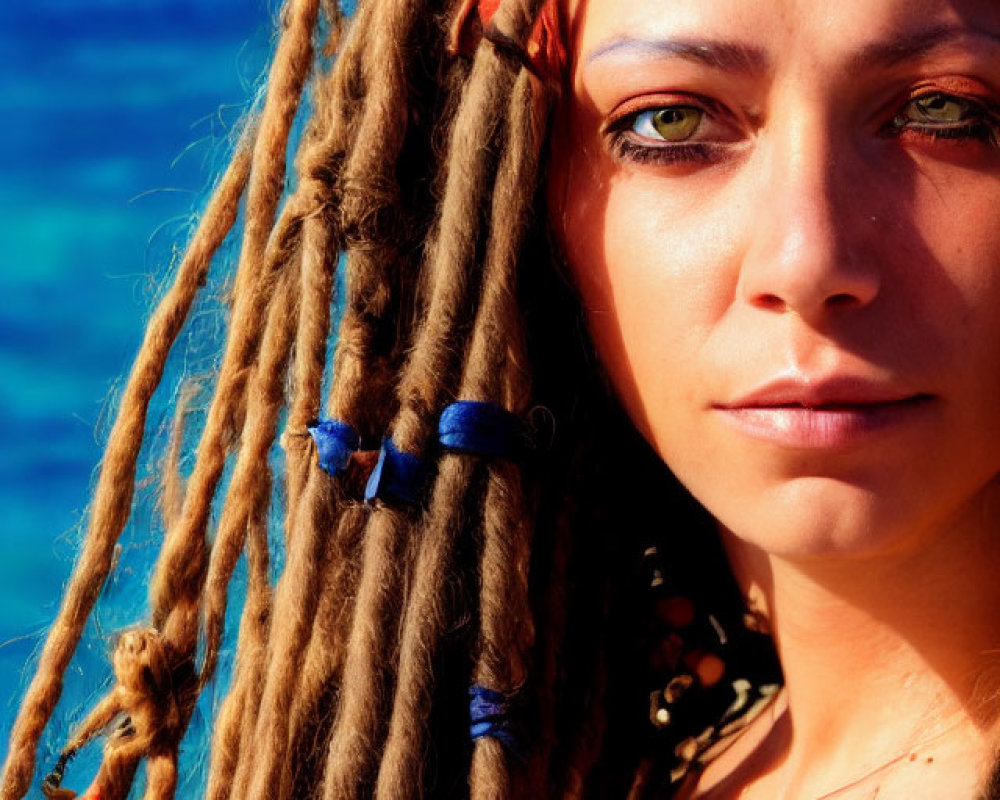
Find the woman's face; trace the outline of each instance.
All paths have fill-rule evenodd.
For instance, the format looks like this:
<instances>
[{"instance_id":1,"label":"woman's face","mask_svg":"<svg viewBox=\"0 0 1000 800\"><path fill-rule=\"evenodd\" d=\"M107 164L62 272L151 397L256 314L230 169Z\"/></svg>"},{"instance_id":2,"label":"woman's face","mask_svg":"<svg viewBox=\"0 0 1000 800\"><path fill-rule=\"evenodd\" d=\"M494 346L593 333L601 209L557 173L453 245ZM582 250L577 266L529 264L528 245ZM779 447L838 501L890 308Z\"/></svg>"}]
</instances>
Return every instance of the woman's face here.
<instances>
[{"instance_id":1,"label":"woman's face","mask_svg":"<svg viewBox=\"0 0 1000 800\"><path fill-rule=\"evenodd\" d=\"M570 82L557 110L550 177L550 213L605 367L633 420L682 481L727 528L770 551L790 555L870 552L901 545L921 532L941 529L990 494L1000 461L1000 3L955 0L568 0Z\"/></svg>"}]
</instances>

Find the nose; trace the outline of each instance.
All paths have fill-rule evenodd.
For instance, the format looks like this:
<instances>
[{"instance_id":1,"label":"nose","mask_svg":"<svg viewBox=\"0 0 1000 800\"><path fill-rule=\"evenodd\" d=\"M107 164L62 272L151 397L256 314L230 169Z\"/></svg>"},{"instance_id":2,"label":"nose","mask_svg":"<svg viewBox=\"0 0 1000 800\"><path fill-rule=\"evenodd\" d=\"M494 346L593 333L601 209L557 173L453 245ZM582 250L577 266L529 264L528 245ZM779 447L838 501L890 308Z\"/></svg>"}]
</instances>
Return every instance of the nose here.
<instances>
[{"instance_id":1,"label":"nose","mask_svg":"<svg viewBox=\"0 0 1000 800\"><path fill-rule=\"evenodd\" d=\"M793 312L814 326L846 309L868 306L880 292L881 277L876 251L877 219L867 210L860 172L851 168L849 148L838 144L834 134L821 118L800 113L782 124L775 119L775 133L761 156L764 160L757 212L750 215L753 226L740 277L742 295L754 307L777 313Z\"/></svg>"}]
</instances>

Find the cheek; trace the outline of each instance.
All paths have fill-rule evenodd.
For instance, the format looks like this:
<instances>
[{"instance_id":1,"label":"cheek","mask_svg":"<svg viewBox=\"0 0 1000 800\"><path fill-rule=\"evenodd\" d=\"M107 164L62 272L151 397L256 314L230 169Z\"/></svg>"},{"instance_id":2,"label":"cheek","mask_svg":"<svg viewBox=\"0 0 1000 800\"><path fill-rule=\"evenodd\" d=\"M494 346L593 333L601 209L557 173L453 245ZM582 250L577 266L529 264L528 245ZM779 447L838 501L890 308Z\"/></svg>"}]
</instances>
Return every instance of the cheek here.
<instances>
[{"instance_id":1,"label":"cheek","mask_svg":"<svg viewBox=\"0 0 1000 800\"><path fill-rule=\"evenodd\" d=\"M937 333L936 349L944 353L966 413L980 418L979 435L972 433L972 438L993 448L1000 432L1000 342L1000 180L986 181L981 179L963 184L962 191L952 190L946 198L926 196L915 210L917 225L924 234L924 240L948 285L940 291L924 291L923 316L933 321L931 326ZM912 292L920 292L920 286L914 282ZM941 366L942 373L948 374L948 366Z\"/></svg>"},{"instance_id":2,"label":"cheek","mask_svg":"<svg viewBox=\"0 0 1000 800\"><path fill-rule=\"evenodd\" d=\"M1000 375L1000 181L974 176L964 183L953 179L945 191L931 181L918 193L910 210L910 236L917 239L916 256L890 276L906 306L913 309L909 326L904 322L899 325L902 332L909 330L918 341L923 332L930 332L934 339L926 343L925 350L938 351L957 369L965 365L969 379L993 386ZM939 367L947 374L947 363Z\"/></svg>"},{"instance_id":3,"label":"cheek","mask_svg":"<svg viewBox=\"0 0 1000 800\"><path fill-rule=\"evenodd\" d=\"M662 185L626 173L612 177L596 174L597 167L571 174L563 210L563 245L597 351L619 397L642 432L651 440L670 426L679 399L685 402L695 390L697 355L733 302L738 279L739 206L722 201L710 208L664 191Z\"/></svg>"}]
</instances>

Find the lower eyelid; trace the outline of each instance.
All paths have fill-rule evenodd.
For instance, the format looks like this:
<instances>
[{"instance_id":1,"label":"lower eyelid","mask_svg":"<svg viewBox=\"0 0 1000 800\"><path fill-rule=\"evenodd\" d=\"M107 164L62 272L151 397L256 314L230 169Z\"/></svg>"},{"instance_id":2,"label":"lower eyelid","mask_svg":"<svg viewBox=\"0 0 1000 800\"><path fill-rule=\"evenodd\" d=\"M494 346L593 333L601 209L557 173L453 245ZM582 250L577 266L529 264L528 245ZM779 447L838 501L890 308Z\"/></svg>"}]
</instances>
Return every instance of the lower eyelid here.
<instances>
[{"instance_id":1,"label":"lower eyelid","mask_svg":"<svg viewBox=\"0 0 1000 800\"><path fill-rule=\"evenodd\" d=\"M640 141L636 135L623 131L612 137L610 148L612 155L617 159L636 164L655 164L702 163L716 161L721 155L722 146L712 142L686 142L673 144L655 140Z\"/></svg>"},{"instance_id":2,"label":"lower eyelid","mask_svg":"<svg viewBox=\"0 0 1000 800\"><path fill-rule=\"evenodd\" d=\"M896 136L902 138L916 137L923 140L933 140L958 144L967 144L974 141L991 143L995 148L1000 130L1000 126L981 121L961 125L949 126L932 126L910 125L904 126L892 133Z\"/></svg>"}]
</instances>

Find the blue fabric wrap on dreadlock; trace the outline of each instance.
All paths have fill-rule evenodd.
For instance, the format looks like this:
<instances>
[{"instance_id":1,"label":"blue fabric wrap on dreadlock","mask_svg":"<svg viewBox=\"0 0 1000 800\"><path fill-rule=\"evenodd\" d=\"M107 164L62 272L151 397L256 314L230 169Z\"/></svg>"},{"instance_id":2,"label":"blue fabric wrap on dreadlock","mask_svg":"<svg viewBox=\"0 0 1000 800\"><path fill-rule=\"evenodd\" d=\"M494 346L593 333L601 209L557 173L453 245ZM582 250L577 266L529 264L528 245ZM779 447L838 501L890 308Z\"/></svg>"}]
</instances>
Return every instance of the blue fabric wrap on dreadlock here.
<instances>
[{"instance_id":1,"label":"blue fabric wrap on dreadlock","mask_svg":"<svg viewBox=\"0 0 1000 800\"><path fill-rule=\"evenodd\" d=\"M472 401L460 401L451 404L444 409L439 420L438 432L441 446L449 450L487 457L514 460L524 456L532 447L532 442L524 423L518 416L493 403Z\"/></svg>"},{"instance_id":2,"label":"blue fabric wrap on dreadlock","mask_svg":"<svg viewBox=\"0 0 1000 800\"><path fill-rule=\"evenodd\" d=\"M423 461L414 455L398 450L390 438L384 438L376 465L369 478L365 492L365 500L370 503L378 499L384 502L400 502L410 504L419 504L426 482L426 471Z\"/></svg>"},{"instance_id":3,"label":"blue fabric wrap on dreadlock","mask_svg":"<svg viewBox=\"0 0 1000 800\"><path fill-rule=\"evenodd\" d=\"M506 695L481 685L474 685L469 688L470 702L470 736L472 740L487 737L496 739L512 752L517 754L521 749L521 745L515 732L511 717L511 701Z\"/></svg>"},{"instance_id":4,"label":"blue fabric wrap on dreadlock","mask_svg":"<svg viewBox=\"0 0 1000 800\"><path fill-rule=\"evenodd\" d=\"M323 419L307 426L307 430L314 441L317 448L319 466L327 473L336 476L345 470L353 453L358 449L360 442L358 434L350 424L341 421L332 419Z\"/></svg>"}]
</instances>

